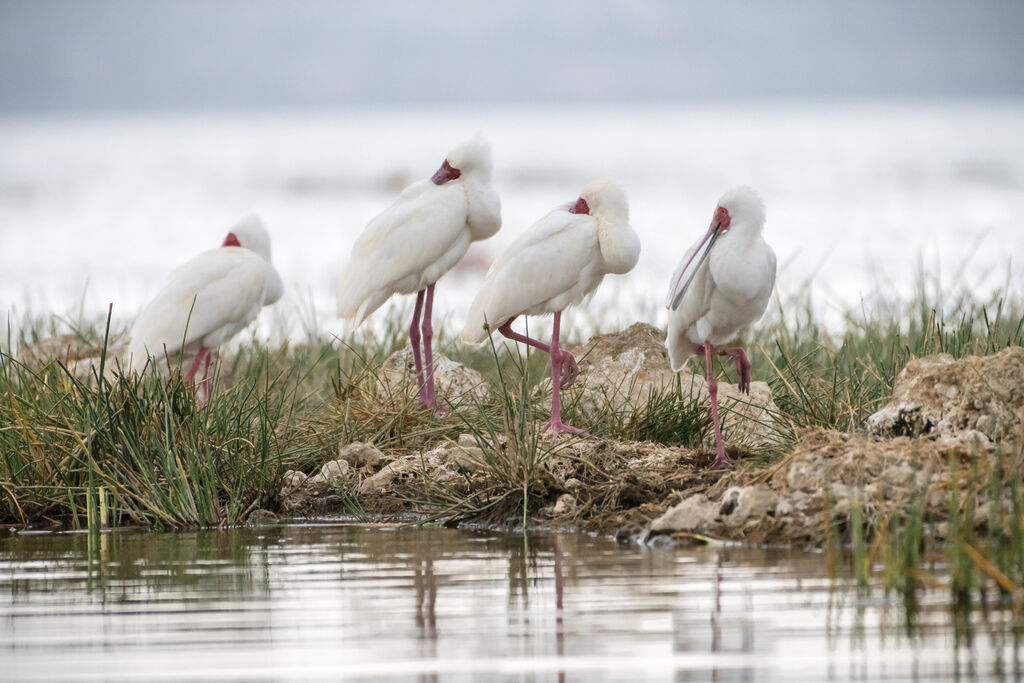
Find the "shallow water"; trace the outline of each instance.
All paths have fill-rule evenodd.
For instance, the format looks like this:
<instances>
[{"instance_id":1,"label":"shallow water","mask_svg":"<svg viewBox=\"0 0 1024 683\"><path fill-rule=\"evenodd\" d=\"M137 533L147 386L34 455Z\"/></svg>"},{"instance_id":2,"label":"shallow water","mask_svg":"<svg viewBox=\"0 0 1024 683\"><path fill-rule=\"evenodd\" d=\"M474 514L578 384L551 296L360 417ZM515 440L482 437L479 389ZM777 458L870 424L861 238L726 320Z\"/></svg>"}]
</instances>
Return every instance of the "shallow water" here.
<instances>
[{"instance_id":1,"label":"shallow water","mask_svg":"<svg viewBox=\"0 0 1024 683\"><path fill-rule=\"evenodd\" d=\"M1011 679L1021 670L1010 617L996 609L964 618L957 629L945 604L948 590L922 594L911 625L900 601L876 589L868 596L825 579L823 555L796 551L720 548L669 551L630 547L580 535L512 535L439 529L393 528L333 523L319 523L250 529L172 533L44 534L0 537L0 661L3 680L296 680L352 678L421 680L687 680L754 681Z\"/></svg>"}]
</instances>

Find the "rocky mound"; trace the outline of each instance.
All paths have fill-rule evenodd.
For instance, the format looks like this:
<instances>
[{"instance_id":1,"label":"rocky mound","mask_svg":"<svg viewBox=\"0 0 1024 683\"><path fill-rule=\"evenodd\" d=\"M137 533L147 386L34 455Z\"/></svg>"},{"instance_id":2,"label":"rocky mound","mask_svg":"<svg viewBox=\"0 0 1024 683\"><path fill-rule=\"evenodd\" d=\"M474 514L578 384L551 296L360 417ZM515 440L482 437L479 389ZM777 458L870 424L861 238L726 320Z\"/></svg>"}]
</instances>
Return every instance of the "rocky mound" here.
<instances>
[{"instance_id":1,"label":"rocky mound","mask_svg":"<svg viewBox=\"0 0 1024 683\"><path fill-rule=\"evenodd\" d=\"M861 507L863 520L883 519L919 500L926 518L935 523L935 533L942 535L942 523L949 511L951 462L969 468L978 456L977 450L965 442L943 442L902 437L885 441L831 431L817 430L804 434L791 455L764 471L731 473L705 491L684 496L650 524L651 534L700 534L753 542L778 541L819 545L824 541L830 520L845 521L853 505ZM976 499L979 509L974 518L978 523L984 522L988 504L983 494ZM991 453L983 452L984 467L995 466Z\"/></svg>"},{"instance_id":2,"label":"rocky mound","mask_svg":"<svg viewBox=\"0 0 1024 683\"><path fill-rule=\"evenodd\" d=\"M665 332L646 323L637 323L622 332L595 336L582 346L571 351L578 360L580 372L575 384L569 390L577 408L592 415L598 415L609 409L617 412L646 404L650 397L679 389L682 396L707 404L709 398L706 379L685 369L678 373L672 372L664 344ZM749 396L740 392L737 385L719 381L718 394L724 437L729 442L750 448L759 448L776 443L775 416L779 413L767 384L762 381L752 382Z\"/></svg>"},{"instance_id":3,"label":"rocky mound","mask_svg":"<svg viewBox=\"0 0 1024 683\"><path fill-rule=\"evenodd\" d=\"M593 528L645 523L664 509L663 503L672 490L713 483L718 475L708 470L709 457L687 449L657 444L588 439L555 441L549 437L537 444L536 467L531 473L529 494L538 518ZM425 490L440 496L481 493L494 485L498 470L517 471L521 457L516 445L501 437L497 443L487 443L470 434L462 434L457 441L443 440L420 452L385 453L365 443L343 444L336 459L324 463L317 474L308 477L300 472L287 472L280 495L283 510L293 514L318 514L347 499L358 499L365 510L383 513L404 509L400 501L423 501ZM507 492L499 486L494 489L495 498Z\"/></svg>"},{"instance_id":4,"label":"rocky mound","mask_svg":"<svg viewBox=\"0 0 1024 683\"><path fill-rule=\"evenodd\" d=\"M911 361L896 379L892 401L868 419L868 433L881 437L925 435L948 439L953 438L977 439L983 444L1000 441L1020 433L1024 417L1024 347L1010 347L996 354L982 357L971 356L958 360L947 354L940 354Z\"/></svg>"},{"instance_id":5,"label":"rocky mound","mask_svg":"<svg viewBox=\"0 0 1024 683\"><path fill-rule=\"evenodd\" d=\"M440 354L434 353L434 376L438 399L442 405L446 400L454 404L482 401L487 396L487 381L480 373ZM382 365L378 378L377 392L380 397L392 397L401 396L412 399L418 392L414 355L410 346L388 357Z\"/></svg>"},{"instance_id":6,"label":"rocky mound","mask_svg":"<svg viewBox=\"0 0 1024 683\"><path fill-rule=\"evenodd\" d=\"M30 367L38 367L55 360L60 361L75 376L83 380L93 376L93 368L99 369L103 347L87 343L75 334L62 334L46 338L20 349L17 357L19 361ZM113 373L119 362L125 364L127 351L127 341L123 335L112 338L108 345L106 357L106 366L108 374Z\"/></svg>"}]
</instances>

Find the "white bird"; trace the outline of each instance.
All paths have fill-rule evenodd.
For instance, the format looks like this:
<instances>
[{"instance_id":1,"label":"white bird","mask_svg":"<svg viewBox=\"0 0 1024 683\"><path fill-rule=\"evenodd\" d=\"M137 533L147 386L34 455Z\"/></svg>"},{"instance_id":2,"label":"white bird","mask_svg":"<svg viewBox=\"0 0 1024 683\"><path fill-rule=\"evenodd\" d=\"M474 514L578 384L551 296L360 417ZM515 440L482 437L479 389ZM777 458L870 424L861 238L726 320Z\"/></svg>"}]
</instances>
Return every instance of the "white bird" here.
<instances>
[{"instance_id":1,"label":"white bird","mask_svg":"<svg viewBox=\"0 0 1024 683\"><path fill-rule=\"evenodd\" d=\"M500 200L490 184L492 165L489 144L478 135L449 152L438 171L430 179L415 182L404 190L391 206L371 220L353 247L350 260L342 272L337 289L337 310L339 317L354 319L357 326L393 295L418 293L409 334L414 356L420 400L425 407L434 408L436 403L433 374L431 318L435 283L463 257L472 241L483 240L493 236L501 227ZM421 309L423 313L422 332L423 358L420 353L421 330L420 321Z\"/></svg>"},{"instance_id":2,"label":"white bird","mask_svg":"<svg viewBox=\"0 0 1024 683\"><path fill-rule=\"evenodd\" d=\"M716 459L711 467L718 469L733 467L733 461L725 454L717 407L717 387L712 368L712 355L728 355L734 360L739 378L739 389L749 394L750 380L750 363L742 348L725 348L718 346L728 342L743 327L760 319L767 307L776 278L776 255L762 237L765 218L764 204L756 192L750 187L738 187L728 191L720 198L709 228L704 237L688 250L673 275L666 303L670 311L666 344L673 372L681 370L689 358L696 354L704 355L716 442Z\"/></svg>"},{"instance_id":3,"label":"white bird","mask_svg":"<svg viewBox=\"0 0 1024 683\"><path fill-rule=\"evenodd\" d=\"M209 394L207 382L211 353L255 320L263 307L277 301L283 295L283 282L271 263L270 237L257 216L248 216L231 228L221 246L204 252L172 271L162 289L145 307L130 331L129 357L140 368L149 357L194 356L194 362L184 378L192 383L200 365L204 366L202 379L204 390Z\"/></svg>"},{"instance_id":4,"label":"white bird","mask_svg":"<svg viewBox=\"0 0 1024 683\"><path fill-rule=\"evenodd\" d=\"M609 181L597 181L586 187L577 200L558 206L523 233L502 252L490 268L483 285L472 304L461 337L466 342L481 343L496 329L506 337L550 353L552 365L552 411L548 425L556 436L561 430L584 435L582 430L562 423L560 413L560 389L570 386L578 373L576 361L570 353L559 348L560 315L567 307L581 302L596 290L606 274L626 274L637 264L640 251L639 237L629 224L627 197L621 187ZM551 346L512 331L511 325L516 316L554 313Z\"/></svg>"}]
</instances>

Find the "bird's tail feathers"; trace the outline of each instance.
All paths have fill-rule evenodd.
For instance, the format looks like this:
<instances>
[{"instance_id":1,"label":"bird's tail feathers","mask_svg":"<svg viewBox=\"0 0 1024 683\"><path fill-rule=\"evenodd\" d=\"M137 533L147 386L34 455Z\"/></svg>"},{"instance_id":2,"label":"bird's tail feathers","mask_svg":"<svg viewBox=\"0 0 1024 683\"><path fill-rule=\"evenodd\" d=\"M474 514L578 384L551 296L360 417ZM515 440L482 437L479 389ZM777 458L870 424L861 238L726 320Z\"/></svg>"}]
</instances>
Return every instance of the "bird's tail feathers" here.
<instances>
[{"instance_id":1,"label":"bird's tail feathers","mask_svg":"<svg viewBox=\"0 0 1024 683\"><path fill-rule=\"evenodd\" d=\"M466 322L459 336L463 342L471 344L479 344L485 341L496 327L495 323L490 320L485 310L488 299L486 287L480 291L470 307Z\"/></svg>"},{"instance_id":2,"label":"bird's tail feathers","mask_svg":"<svg viewBox=\"0 0 1024 683\"><path fill-rule=\"evenodd\" d=\"M385 290L367 292L354 288L347 288L344 283L339 285L337 295L337 313L339 318L351 320L357 326L361 325L364 321L390 298L393 292Z\"/></svg>"},{"instance_id":3,"label":"bird's tail feathers","mask_svg":"<svg viewBox=\"0 0 1024 683\"><path fill-rule=\"evenodd\" d=\"M691 346L687 345L685 338L680 339L683 335L679 335L674 343L667 347L671 370L676 373L681 371L686 365L688 360L695 354Z\"/></svg>"}]
</instances>

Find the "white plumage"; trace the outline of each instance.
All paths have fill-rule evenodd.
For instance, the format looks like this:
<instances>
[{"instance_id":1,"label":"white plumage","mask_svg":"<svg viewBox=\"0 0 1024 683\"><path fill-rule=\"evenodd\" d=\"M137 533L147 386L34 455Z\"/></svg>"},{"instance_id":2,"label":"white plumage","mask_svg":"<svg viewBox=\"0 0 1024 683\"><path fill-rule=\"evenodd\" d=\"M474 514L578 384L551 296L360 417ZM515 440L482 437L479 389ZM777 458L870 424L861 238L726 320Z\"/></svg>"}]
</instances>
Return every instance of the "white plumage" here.
<instances>
[{"instance_id":1,"label":"white plumage","mask_svg":"<svg viewBox=\"0 0 1024 683\"><path fill-rule=\"evenodd\" d=\"M673 370L680 371L690 357L699 353L705 356L705 368L716 443L716 457L712 468L732 468L733 463L724 450L717 405L717 384L713 372L712 355L729 356L736 364L740 390L750 393L750 363L743 349L719 346L731 340L741 328L758 320L766 309L776 278L776 255L762 237L765 215L763 202L751 187L739 187L726 192L720 199L709 228L704 237L690 248L673 274L667 299L669 315L666 345Z\"/></svg>"},{"instance_id":2,"label":"white plumage","mask_svg":"<svg viewBox=\"0 0 1024 683\"><path fill-rule=\"evenodd\" d=\"M148 356L163 358L165 351L172 360L182 350L186 356L200 355L221 345L255 320L263 306L276 302L283 295L283 282L271 263L270 239L265 228L257 217L249 216L232 227L225 241L225 246L206 251L172 271L162 289L145 307L131 328L129 349L134 367L140 369Z\"/></svg>"},{"instance_id":3,"label":"white plumage","mask_svg":"<svg viewBox=\"0 0 1024 683\"><path fill-rule=\"evenodd\" d=\"M684 268L704 241L699 241L689 248L673 274L669 295L670 302L693 274L693 279L674 311L670 311L666 344L673 370L678 372L707 340L715 347L733 339L740 329L760 319L767 307L776 278L776 255L762 235L765 218L764 203L751 187L737 187L724 194L718 203L731 217L728 229L720 236L699 268L695 258L684 274Z\"/></svg>"},{"instance_id":4,"label":"white plumage","mask_svg":"<svg viewBox=\"0 0 1024 683\"><path fill-rule=\"evenodd\" d=\"M461 337L467 343L480 343L507 321L520 315L536 315L557 312L582 301L596 290L606 274L623 274L632 270L639 258L640 240L628 223L628 203L622 187L609 181L597 181L586 188L579 194L589 207L589 213L573 213L574 202L558 206L523 233L503 250L487 273L484 284L471 305Z\"/></svg>"},{"instance_id":5,"label":"white plumage","mask_svg":"<svg viewBox=\"0 0 1024 683\"><path fill-rule=\"evenodd\" d=\"M451 151L446 158L446 165L460 174L437 183L438 175L412 184L403 191L392 205L370 221L352 249L351 256L340 277L337 289L337 310L339 317L353 318L358 325L393 295L416 293L433 284L462 258L472 241L488 239L500 229L500 199L490 185L492 163L488 143L478 136Z\"/></svg>"},{"instance_id":6,"label":"white plumage","mask_svg":"<svg viewBox=\"0 0 1024 683\"><path fill-rule=\"evenodd\" d=\"M511 243L494 262L471 306L461 338L472 343L482 342L496 329L507 337L550 353L552 366L552 396L551 419L547 424L556 435L561 431L584 434L583 430L563 424L560 417L560 389L570 386L578 373L576 361L571 354L559 348L561 312L567 307L581 302L596 290L606 274L625 274L637 264L640 251L640 240L629 224L628 203L623 189L610 181L598 181L585 188L577 201L558 206ZM535 315L554 313L551 344L547 345L511 330L511 323L518 315Z\"/></svg>"}]
</instances>

